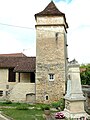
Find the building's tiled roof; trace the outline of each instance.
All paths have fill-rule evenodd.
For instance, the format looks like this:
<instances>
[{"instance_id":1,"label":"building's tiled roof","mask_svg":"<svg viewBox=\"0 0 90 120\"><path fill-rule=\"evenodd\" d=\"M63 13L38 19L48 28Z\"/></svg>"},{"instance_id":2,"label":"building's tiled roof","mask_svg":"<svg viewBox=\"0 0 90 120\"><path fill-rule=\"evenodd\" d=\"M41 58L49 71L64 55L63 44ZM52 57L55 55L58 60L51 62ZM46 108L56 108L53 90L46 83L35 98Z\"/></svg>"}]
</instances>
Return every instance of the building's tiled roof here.
<instances>
[{"instance_id":1,"label":"building's tiled roof","mask_svg":"<svg viewBox=\"0 0 90 120\"><path fill-rule=\"evenodd\" d=\"M15 73L16 72L21 72L19 71L24 72L30 72L35 71L36 62L36 58L34 57L10 57L6 56L5 58L5 56L1 57L0 55L0 68L14 68Z\"/></svg>"},{"instance_id":2,"label":"building's tiled roof","mask_svg":"<svg viewBox=\"0 0 90 120\"><path fill-rule=\"evenodd\" d=\"M42 11L36 14L35 13L35 18L38 16L63 16L65 20L65 22L67 26L68 29L68 23L67 25L65 14L58 10L58 9L54 3L55 2L51 1L46 8Z\"/></svg>"},{"instance_id":3,"label":"building's tiled roof","mask_svg":"<svg viewBox=\"0 0 90 120\"><path fill-rule=\"evenodd\" d=\"M1 56L4 57L2 56L9 57L27 57L25 54L21 53L13 53L9 54L0 54L0 58Z\"/></svg>"},{"instance_id":4,"label":"building's tiled roof","mask_svg":"<svg viewBox=\"0 0 90 120\"><path fill-rule=\"evenodd\" d=\"M20 63L19 61L16 67L14 69L15 72L34 72L36 68L36 58L34 57L29 57L29 58L25 60L21 60Z\"/></svg>"},{"instance_id":5,"label":"building's tiled roof","mask_svg":"<svg viewBox=\"0 0 90 120\"><path fill-rule=\"evenodd\" d=\"M86 68L80 68L80 73L81 73L86 71Z\"/></svg>"},{"instance_id":6,"label":"building's tiled roof","mask_svg":"<svg viewBox=\"0 0 90 120\"><path fill-rule=\"evenodd\" d=\"M59 15L65 15L65 14L59 11L55 5L53 1L51 1L46 8L42 11L34 15L38 16L37 15L39 16L50 15L56 15L54 16Z\"/></svg>"}]
</instances>

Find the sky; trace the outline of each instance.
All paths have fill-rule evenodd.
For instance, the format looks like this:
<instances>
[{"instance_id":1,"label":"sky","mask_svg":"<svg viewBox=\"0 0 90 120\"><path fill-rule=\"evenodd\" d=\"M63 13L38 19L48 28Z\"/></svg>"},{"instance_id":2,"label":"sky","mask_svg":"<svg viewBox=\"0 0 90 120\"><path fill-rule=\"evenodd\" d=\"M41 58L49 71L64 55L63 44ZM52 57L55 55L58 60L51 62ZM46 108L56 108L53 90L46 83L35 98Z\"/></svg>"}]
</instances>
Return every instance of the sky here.
<instances>
[{"instance_id":1,"label":"sky","mask_svg":"<svg viewBox=\"0 0 90 120\"><path fill-rule=\"evenodd\" d=\"M36 24L34 15L39 12L43 10L50 2L52 0L0 0L0 54L13 53L18 53L22 52L28 56L35 56L36 54L36 37L35 24ZM66 20L69 26L68 30L67 31L68 52L69 61L75 59L81 64L83 64L90 63L90 53L89 55L90 47L90 13L89 15L90 7L90 0L53 0L57 7L61 12L65 13L66 17Z\"/></svg>"}]
</instances>

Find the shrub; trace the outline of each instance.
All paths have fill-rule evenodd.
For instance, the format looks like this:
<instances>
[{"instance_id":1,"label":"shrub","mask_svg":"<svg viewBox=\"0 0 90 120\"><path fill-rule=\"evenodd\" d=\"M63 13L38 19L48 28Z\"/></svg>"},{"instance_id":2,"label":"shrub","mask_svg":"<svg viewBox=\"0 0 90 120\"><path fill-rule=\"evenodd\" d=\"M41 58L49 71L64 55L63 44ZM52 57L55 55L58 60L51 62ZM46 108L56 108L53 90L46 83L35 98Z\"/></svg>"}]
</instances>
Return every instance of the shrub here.
<instances>
[{"instance_id":1,"label":"shrub","mask_svg":"<svg viewBox=\"0 0 90 120\"><path fill-rule=\"evenodd\" d=\"M50 108L51 107L48 106L44 107L44 110L50 110Z\"/></svg>"},{"instance_id":2,"label":"shrub","mask_svg":"<svg viewBox=\"0 0 90 120\"><path fill-rule=\"evenodd\" d=\"M59 102L60 104L60 109L63 110L64 110L65 106L65 102L64 98L61 98Z\"/></svg>"},{"instance_id":3,"label":"shrub","mask_svg":"<svg viewBox=\"0 0 90 120\"><path fill-rule=\"evenodd\" d=\"M50 110L50 106L48 105L41 105L41 110L44 110L42 111L46 110Z\"/></svg>"},{"instance_id":4,"label":"shrub","mask_svg":"<svg viewBox=\"0 0 90 120\"><path fill-rule=\"evenodd\" d=\"M2 103L4 104L12 104L12 102L8 100L4 102Z\"/></svg>"},{"instance_id":5,"label":"shrub","mask_svg":"<svg viewBox=\"0 0 90 120\"><path fill-rule=\"evenodd\" d=\"M52 107L56 108L57 109L59 108L57 107L61 107L60 106L59 102L54 102L53 104L52 102Z\"/></svg>"},{"instance_id":6,"label":"shrub","mask_svg":"<svg viewBox=\"0 0 90 120\"><path fill-rule=\"evenodd\" d=\"M64 99L62 97L58 102L54 102L50 105L53 105L51 106L59 110L60 107L60 110L64 110L65 104Z\"/></svg>"},{"instance_id":7,"label":"shrub","mask_svg":"<svg viewBox=\"0 0 90 120\"><path fill-rule=\"evenodd\" d=\"M15 103L18 105L21 105L21 103L19 102Z\"/></svg>"}]
</instances>

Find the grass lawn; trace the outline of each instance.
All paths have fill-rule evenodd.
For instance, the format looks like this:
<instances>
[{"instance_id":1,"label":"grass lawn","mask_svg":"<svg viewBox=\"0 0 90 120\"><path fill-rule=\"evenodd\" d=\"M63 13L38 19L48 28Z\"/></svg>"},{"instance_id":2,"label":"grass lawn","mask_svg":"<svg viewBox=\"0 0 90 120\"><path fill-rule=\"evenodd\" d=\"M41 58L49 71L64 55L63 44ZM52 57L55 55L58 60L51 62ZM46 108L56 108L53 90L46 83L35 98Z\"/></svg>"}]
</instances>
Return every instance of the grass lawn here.
<instances>
[{"instance_id":1,"label":"grass lawn","mask_svg":"<svg viewBox=\"0 0 90 120\"><path fill-rule=\"evenodd\" d=\"M0 102L0 111L2 111L2 113L12 118L14 119L12 120L44 120L43 115L44 114L43 107L44 109L46 105L44 104L35 104L35 105L23 103L12 103L9 101L5 102ZM55 103L54 107L56 105ZM53 112L55 111L50 111Z\"/></svg>"},{"instance_id":2,"label":"grass lawn","mask_svg":"<svg viewBox=\"0 0 90 120\"><path fill-rule=\"evenodd\" d=\"M7 115L8 116L9 116L15 120L35 120L36 117L37 119L38 120L44 120L43 117L43 111L41 110L34 109L30 110L32 109L26 110L19 110L11 108L5 108L1 110L3 111L3 113Z\"/></svg>"},{"instance_id":3,"label":"grass lawn","mask_svg":"<svg viewBox=\"0 0 90 120\"><path fill-rule=\"evenodd\" d=\"M41 106L46 106L43 104L35 104L35 105L23 103L16 103L4 102L0 102L0 111L2 111L2 113L14 119L15 120L44 120L43 116L44 112L41 108Z\"/></svg>"}]
</instances>

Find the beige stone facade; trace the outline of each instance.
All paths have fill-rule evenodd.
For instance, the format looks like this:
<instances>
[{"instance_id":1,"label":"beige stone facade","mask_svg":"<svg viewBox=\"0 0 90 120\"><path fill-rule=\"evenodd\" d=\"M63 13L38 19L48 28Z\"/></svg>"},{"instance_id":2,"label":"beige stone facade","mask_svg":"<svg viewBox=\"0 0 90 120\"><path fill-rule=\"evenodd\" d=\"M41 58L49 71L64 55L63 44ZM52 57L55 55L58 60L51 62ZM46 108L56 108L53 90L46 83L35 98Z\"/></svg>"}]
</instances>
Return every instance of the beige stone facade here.
<instances>
[{"instance_id":1,"label":"beige stone facade","mask_svg":"<svg viewBox=\"0 0 90 120\"><path fill-rule=\"evenodd\" d=\"M7 69L0 69L0 100L9 100L15 102L30 102L35 103L35 83L31 83L30 80L30 73L21 73L20 78L20 83L18 80L19 73L16 73L16 82L8 82L8 76L9 70Z\"/></svg>"},{"instance_id":2,"label":"beige stone facade","mask_svg":"<svg viewBox=\"0 0 90 120\"><path fill-rule=\"evenodd\" d=\"M17 83L13 88L10 93L10 97L8 98L12 101L19 102L24 102L35 103L35 83ZM30 99L31 96L31 99L33 94L34 96L32 97L34 97L33 101L29 99L29 101L27 101L27 97L28 95Z\"/></svg>"},{"instance_id":3,"label":"beige stone facade","mask_svg":"<svg viewBox=\"0 0 90 120\"><path fill-rule=\"evenodd\" d=\"M66 37L66 30L65 28L66 24L63 16L42 16L42 17L37 16L36 21L36 102L39 103L49 103L54 102L60 100L60 99L65 93L65 85L66 75L65 77L67 59L67 50L66 46L67 42ZM50 79L51 76L55 77L52 79Z\"/></svg>"}]
</instances>

